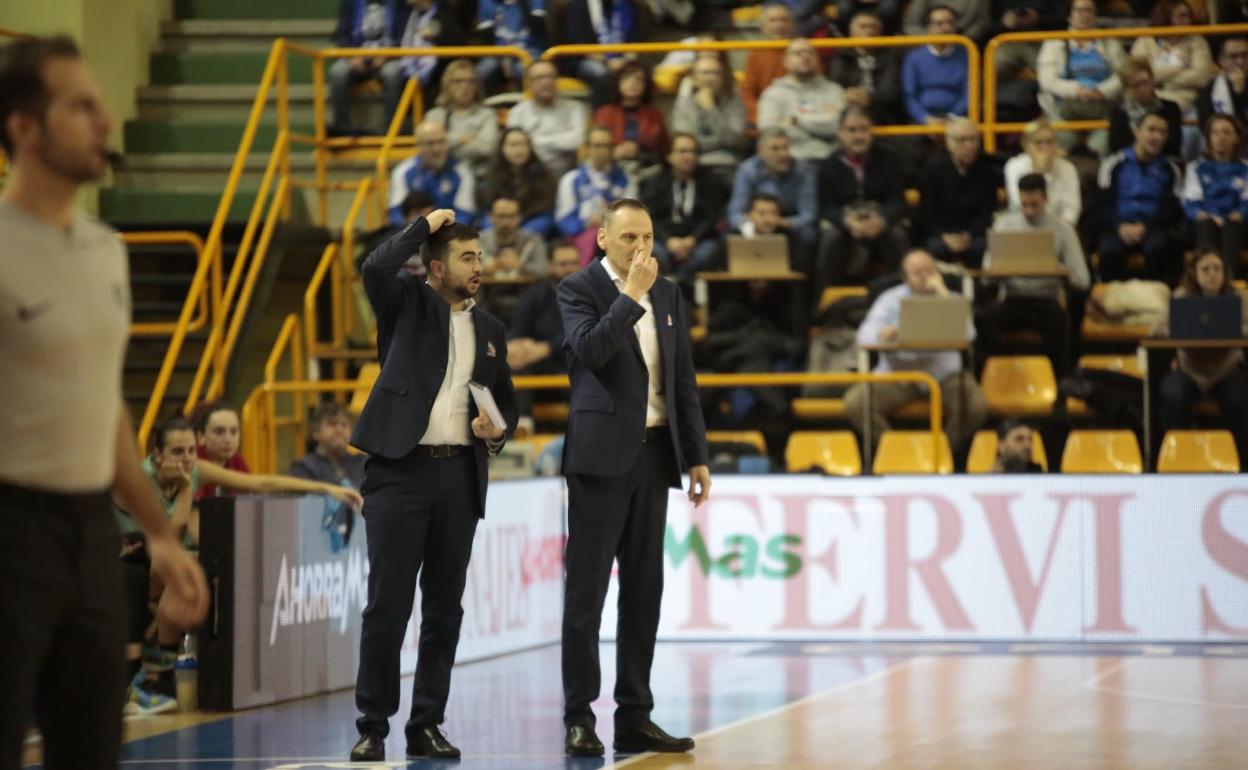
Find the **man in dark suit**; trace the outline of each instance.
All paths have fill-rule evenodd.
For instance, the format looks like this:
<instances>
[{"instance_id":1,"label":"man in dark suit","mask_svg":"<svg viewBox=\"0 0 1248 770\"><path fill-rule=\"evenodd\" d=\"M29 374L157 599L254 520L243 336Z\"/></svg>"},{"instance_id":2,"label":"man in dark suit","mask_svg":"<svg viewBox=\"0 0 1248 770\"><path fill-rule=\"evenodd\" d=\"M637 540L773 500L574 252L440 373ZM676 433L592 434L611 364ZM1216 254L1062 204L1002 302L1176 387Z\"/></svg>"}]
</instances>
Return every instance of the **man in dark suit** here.
<instances>
[{"instance_id":1,"label":"man in dark suit","mask_svg":"<svg viewBox=\"0 0 1248 770\"><path fill-rule=\"evenodd\" d=\"M682 283L692 283L697 272L709 270L718 253L718 226L724 217L728 191L715 173L699 165L699 145L696 137L688 133L676 133L671 138L667 167L644 184L641 196L652 214L655 225L654 254L665 274L672 275Z\"/></svg>"},{"instance_id":2,"label":"man in dark suit","mask_svg":"<svg viewBox=\"0 0 1248 770\"><path fill-rule=\"evenodd\" d=\"M461 601L475 528L485 509L487 455L499 451L506 434L475 408L467 386L472 380L491 389L509 431L514 429L516 418L503 323L474 307L482 271L477 229L454 221L454 211L442 208L416 220L371 253L362 266L364 287L377 318L381 372L360 417L350 443L369 454L362 491L369 562L368 603L364 610L356 699L360 737L351 753L351 761L383 761L389 717L399 709L400 650L413 604L418 571L422 592L420 640L410 716L405 727L408 757L458 757L460 753L437 728L443 720L462 617ZM427 280L399 273L401 265L422 248Z\"/></svg>"},{"instance_id":3,"label":"man in dark suit","mask_svg":"<svg viewBox=\"0 0 1248 770\"><path fill-rule=\"evenodd\" d=\"M609 205L596 239L606 256L564 280L558 287L571 385L570 412L562 462L569 493L562 664L565 701L566 753L575 756L601 756L605 749L594 732L595 718L591 705L600 692L599 628L613 560L619 563L619 606L614 749L625 752L692 750L693 739L671 737L648 718L654 704L649 684L663 585L663 547L669 486L679 489L681 472L689 471L689 499L699 505L709 496L710 478L704 423L697 394L686 317L676 284L656 280L659 265L653 256L653 224L643 203L624 198Z\"/></svg>"}]
</instances>

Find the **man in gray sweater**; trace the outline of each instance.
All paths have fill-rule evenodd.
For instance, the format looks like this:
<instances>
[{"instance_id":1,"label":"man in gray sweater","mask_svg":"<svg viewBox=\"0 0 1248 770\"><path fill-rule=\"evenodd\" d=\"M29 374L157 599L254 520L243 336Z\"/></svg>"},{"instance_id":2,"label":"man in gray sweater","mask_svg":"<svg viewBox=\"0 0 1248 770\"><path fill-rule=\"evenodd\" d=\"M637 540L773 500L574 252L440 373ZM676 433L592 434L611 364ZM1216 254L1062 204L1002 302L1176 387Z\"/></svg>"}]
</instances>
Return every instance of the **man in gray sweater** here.
<instances>
[{"instance_id":1,"label":"man in gray sweater","mask_svg":"<svg viewBox=\"0 0 1248 770\"><path fill-rule=\"evenodd\" d=\"M821 161L831 154L836 135L840 115L846 104L844 88L823 77L814 47L806 39L794 39L786 50L784 63L787 74L767 87L759 100L758 123L760 130L780 128L789 136L792 156L798 160Z\"/></svg>"}]
</instances>

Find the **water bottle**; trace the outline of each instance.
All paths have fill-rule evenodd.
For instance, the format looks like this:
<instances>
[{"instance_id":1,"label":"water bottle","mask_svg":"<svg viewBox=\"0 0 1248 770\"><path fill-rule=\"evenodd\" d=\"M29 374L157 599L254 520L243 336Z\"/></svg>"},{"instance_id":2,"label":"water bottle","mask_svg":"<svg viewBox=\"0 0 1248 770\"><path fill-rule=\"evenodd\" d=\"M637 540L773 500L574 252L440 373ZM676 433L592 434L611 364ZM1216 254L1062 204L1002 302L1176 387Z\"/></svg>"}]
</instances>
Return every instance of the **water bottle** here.
<instances>
[{"instance_id":1,"label":"water bottle","mask_svg":"<svg viewBox=\"0 0 1248 770\"><path fill-rule=\"evenodd\" d=\"M195 712L197 708L198 663L197 658L195 637L191 633L187 633L183 640L175 665L175 676L177 696L180 711L187 713Z\"/></svg>"}]
</instances>

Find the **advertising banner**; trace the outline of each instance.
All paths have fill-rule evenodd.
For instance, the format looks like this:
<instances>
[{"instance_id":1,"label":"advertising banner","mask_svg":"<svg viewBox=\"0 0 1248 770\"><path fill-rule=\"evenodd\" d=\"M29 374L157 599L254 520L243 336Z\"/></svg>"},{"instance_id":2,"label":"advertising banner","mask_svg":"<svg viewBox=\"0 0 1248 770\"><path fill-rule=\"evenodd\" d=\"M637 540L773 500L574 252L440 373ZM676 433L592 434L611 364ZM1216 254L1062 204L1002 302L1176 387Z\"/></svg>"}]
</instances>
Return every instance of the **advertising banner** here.
<instances>
[{"instance_id":1,"label":"advertising banner","mask_svg":"<svg viewBox=\"0 0 1248 770\"><path fill-rule=\"evenodd\" d=\"M1248 638L1248 483L1241 476L1047 476L964 476L839 479L808 476L721 476L715 479L710 503L695 511L682 493L672 492L664 547L666 571L660 639L905 639L1211 641ZM601 632L605 640L616 632L614 579Z\"/></svg>"}]
</instances>

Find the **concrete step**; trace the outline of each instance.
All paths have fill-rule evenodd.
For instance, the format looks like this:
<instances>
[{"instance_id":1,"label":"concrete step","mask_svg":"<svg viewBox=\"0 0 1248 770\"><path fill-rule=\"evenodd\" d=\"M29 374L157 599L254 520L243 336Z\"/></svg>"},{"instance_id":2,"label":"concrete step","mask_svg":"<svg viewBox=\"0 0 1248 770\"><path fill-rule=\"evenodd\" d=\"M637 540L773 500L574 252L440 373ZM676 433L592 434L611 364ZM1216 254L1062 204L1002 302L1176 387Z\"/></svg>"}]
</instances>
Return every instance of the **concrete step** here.
<instances>
[{"instance_id":1,"label":"concrete step","mask_svg":"<svg viewBox=\"0 0 1248 770\"><path fill-rule=\"evenodd\" d=\"M141 120L127 121L124 127L124 148L128 156L162 153L225 153L237 151L242 138L244 126L242 122L228 122L173 119L175 120ZM258 126L253 147L256 152L267 152L272 146L277 134L276 124L270 122L263 122ZM295 133L312 134L313 124L291 121L290 130Z\"/></svg>"},{"instance_id":2,"label":"concrete step","mask_svg":"<svg viewBox=\"0 0 1248 770\"><path fill-rule=\"evenodd\" d=\"M237 121L241 126L250 114L257 90L257 83L216 85L212 84L152 85L138 88L138 119L143 120L160 120L177 119L211 121ZM289 84L287 91L287 99L291 120L311 124L314 116L314 92L311 84ZM267 104L271 115L276 115L276 89L273 90Z\"/></svg>"},{"instance_id":3,"label":"concrete step","mask_svg":"<svg viewBox=\"0 0 1248 770\"><path fill-rule=\"evenodd\" d=\"M337 0L174 0L174 17L184 20L196 19L203 20L259 19L270 20L299 19L335 19L337 10Z\"/></svg>"},{"instance_id":4,"label":"concrete step","mask_svg":"<svg viewBox=\"0 0 1248 770\"><path fill-rule=\"evenodd\" d=\"M150 58L150 83L157 85L190 84L249 84L254 87L261 79L268 56L267 51L162 53L155 53ZM311 60L305 57L290 57L288 64L288 83L311 83Z\"/></svg>"},{"instance_id":5,"label":"concrete step","mask_svg":"<svg viewBox=\"0 0 1248 770\"><path fill-rule=\"evenodd\" d=\"M221 199L221 186L215 188L161 189L157 188L115 187L101 189L99 198L100 218L110 223L175 224L189 222L211 222ZM240 223L245 222L255 199L255 190L240 189L236 196L229 215L229 222Z\"/></svg>"},{"instance_id":6,"label":"concrete step","mask_svg":"<svg viewBox=\"0 0 1248 770\"><path fill-rule=\"evenodd\" d=\"M223 188L235 158L234 153L162 153L128 156L124 169L115 173L114 179L118 186L168 189L183 189L187 187ZM327 174L329 181L355 181L374 172L376 166L366 158L356 159L335 159L331 164ZM253 153L247 159L242 180L243 186L254 187L259 185L269 159L268 153ZM299 178L312 179L315 173L315 159L311 154L302 153L291 155L291 172Z\"/></svg>"},{"instance_id":7,"label":"concrete step","mask_svg":"<svg viewBox=\"0 0 1248 770\"><path fill-rule=\"evenodd\" d=\"M334 19L295 19L273 20L242 19L228 20L188 20L165 21L161 27L162 51L172 53L199 51L269 51L277 38L284 37L293 42L312 47L328 47L335 24Z\"/></svg>"}]
</instances>

